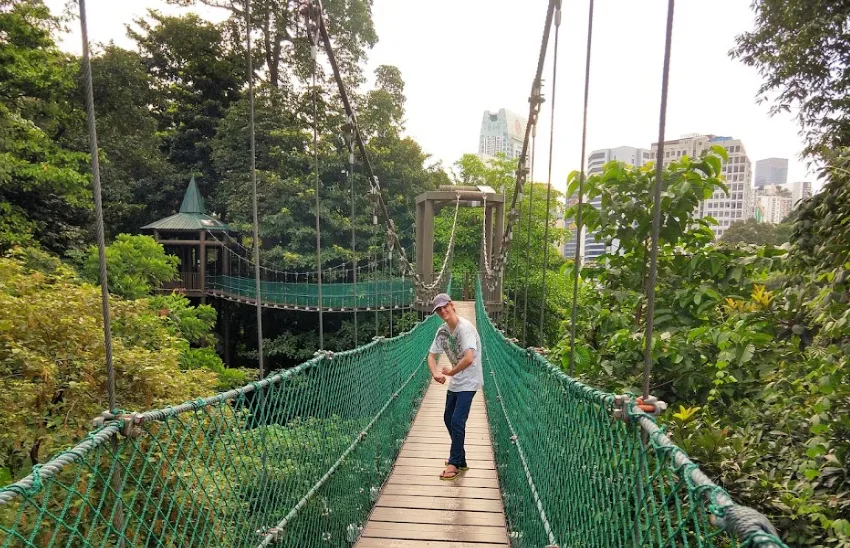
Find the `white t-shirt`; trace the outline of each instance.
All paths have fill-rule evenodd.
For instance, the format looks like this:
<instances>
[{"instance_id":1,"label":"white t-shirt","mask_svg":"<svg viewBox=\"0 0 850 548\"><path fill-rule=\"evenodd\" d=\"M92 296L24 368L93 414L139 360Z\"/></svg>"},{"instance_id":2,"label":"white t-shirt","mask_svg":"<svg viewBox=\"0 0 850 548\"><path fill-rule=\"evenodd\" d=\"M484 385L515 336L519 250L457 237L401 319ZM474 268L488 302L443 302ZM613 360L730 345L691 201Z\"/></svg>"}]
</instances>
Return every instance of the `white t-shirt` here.
<instances>
[{"instance_id":1,"label":"white t-shirt","mask_svg":"<svg viewBox=\"0 0 850 548\"><path fill-rule=\"evenodd\" d=\"M453 392L470 391L476 391L483 388L483 371L481 359L481 343L479 335L474 326L467 320L459 317L459 321L449 339L449 345L459 360L471 348L475 354L472 364L452 377L448 377L449 381L448 389ZM431 353L438 355L442 354L443 350L436 336L430 348Z\"/></svg>"}]
</instances>

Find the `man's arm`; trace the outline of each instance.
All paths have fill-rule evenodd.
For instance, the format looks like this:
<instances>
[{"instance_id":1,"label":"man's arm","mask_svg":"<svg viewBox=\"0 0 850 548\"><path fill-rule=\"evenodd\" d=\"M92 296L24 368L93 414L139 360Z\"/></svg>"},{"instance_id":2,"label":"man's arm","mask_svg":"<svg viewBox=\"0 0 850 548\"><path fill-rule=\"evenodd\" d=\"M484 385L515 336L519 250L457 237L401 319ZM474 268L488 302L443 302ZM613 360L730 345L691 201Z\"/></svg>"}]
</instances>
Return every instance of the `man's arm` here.
<instances>
[{"instance_id":1,"label":"man's arm","mask_svg":"<svg viewBox=\"0 0 850 548\"><path fill-rule=\"evenodd\" d=\"M437 360L438 354L428 352L428 366L434 379L435 380L440 383L445 383L446 380L444 376L437 371Z\"/></svg>"},{"instance_id":2,"label":"man's arm","mask_svg":"<svg viewBox=\"0 0 850 548\"><path fill-rule=\"evenodd\" d=\"M468 367L474 362L475 350L471 348L467 349L467 350L454 368L446 367L442 369L442 374L449 376L453 376L459 373Z\"/></svg>"}]
</instances>

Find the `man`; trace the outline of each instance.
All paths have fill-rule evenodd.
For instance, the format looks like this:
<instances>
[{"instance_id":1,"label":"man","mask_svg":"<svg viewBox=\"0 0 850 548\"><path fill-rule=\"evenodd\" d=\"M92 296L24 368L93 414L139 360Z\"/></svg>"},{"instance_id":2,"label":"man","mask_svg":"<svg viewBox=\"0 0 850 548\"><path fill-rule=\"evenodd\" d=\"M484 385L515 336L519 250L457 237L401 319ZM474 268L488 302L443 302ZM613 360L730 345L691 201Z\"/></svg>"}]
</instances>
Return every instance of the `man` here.
<instances>
[{"instance_id":1,"label":"man","mask_svg":"<svg viewBox=\"0 0 850 548\"><path fill-rule=\"evenodd\" d=\"M446 383L446 377L450 377L444 415L444 421L451 438L450 454L445 469L440 475L440 480L455 480L461 470L468 469L464 447L466 423L469 415L471 404L476 391L483 387L483 371L481 361L481 342L476 328L467 320L458 316L453 303L447 294L442 293L435 296L432 302L432 313L436 313L445 323L438 331L429 351L428 364L433 377L437 382ZM438 374L437 367L437 359L444 350L452 363L453 367L444 367Z\"/></svg>"}]
</instances>

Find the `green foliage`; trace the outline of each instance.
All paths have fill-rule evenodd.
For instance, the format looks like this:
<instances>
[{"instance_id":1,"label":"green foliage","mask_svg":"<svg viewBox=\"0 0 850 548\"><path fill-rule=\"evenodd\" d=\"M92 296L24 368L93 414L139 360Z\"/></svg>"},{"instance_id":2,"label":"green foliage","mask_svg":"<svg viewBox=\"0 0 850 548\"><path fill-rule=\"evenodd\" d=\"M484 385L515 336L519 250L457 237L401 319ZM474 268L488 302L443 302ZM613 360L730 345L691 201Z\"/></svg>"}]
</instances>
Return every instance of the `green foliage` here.
<instances>
[{"instance_id":1,"label":"green foliage","mask_svg":"<svg viewBox=\"0 0 850 548\"><path fill-rule=\"evenodd\" d=\"M80 245L83 235L78 219L90 205L87 171L87 156L74 149L66 138L67 131L81 121L79 110L67 101L74 84L75 65L56 47L55 36L59 29L59 22L41 0L25 1L1 0L0 5L0 102L0 252L12 246L39 243L54 251Z\"/></svg>"},{"instance_id":2,"label":"green foliage","mask_svg":"<svg viewBox=\"0 0 850 548\"><path fill-rule=\"evenodd\" d=\"M732 223L720 238L721 241L732 244L737 243L744 243L758 245L766 245L779 246L789 242L793 225L790 223L773 224L769 223L761 223L752 218L741 221L736 221Z\"/></svg>"},{"instance_id":3,"label":"green foliage","mask_svg":"<svg viewBox=\"0 0 850 548\"><path fill-rule=\"evenodd\" d=\"M170 164L164 153L163 138L157 113L165 102L165 84L148 71L145 56L110 44L101 51L96 50L91 62L94 98L98 125L98 139L101 155L101 176L105 227L108 239L120 233L136 233L141 226L175 212L188 177L179 171L180 167ZM85 84L81 70L78 76L75 104L84 105ZM81 134L78 139L82 145L87 137Z\"/></svg>"},{"instance_id":4,"label":"green foliage","mask_svg":"<svg viewBox=\"0 0 850 548\"><path fill-rule=\"evenodd\" d=\"M297 12L298 5L284 0L252 0L251 5L253 29L257 37L256 42L258 61L256 65L258 72L265 74L270 86L275 89L291 89L299 83L305 83L312 70L312 59L309 52L309 42L303 34L303 20ZM348 0L323 2L328 26L334 38L338 62L345 79L355 86L360 82L361 63L365 58L365 51L378 42L371 16L372 0ZM245 3L241 0L167 0L171 4L191 6L199 3L230 11L232 24L242 26L244 19Z\"/></svg>"},{"instance_id":5,"label":"green foliage","mask_svg":"<svg viewBox=\"0 0 850 548\"><path fill-rule=\"evenodd\" d=\"M843 524L848 511L850 433L850 395L847 356L850 331L846 324L848 289L843 272L849 262L845 219L850 218L846 171L841 163L829 169L831 190L803 204L795 225L790 251L766 245L712 243L709 222L693 220L694 202L720 188L719 162L711 159L717 150L697 162L686 157L666 171L662 207L662 234L658 265L651 392L676 408L664 418L678 443L708 474L728 488L739 502L753 506L769 515L790 545L847 546L850 540ZM608 164L601 175L587 179L590 196L602 196L601 207L592 211L588 219L610 239L621 240L621 252L582 268L577 323L576 374L586 383L619 393L641 391L645 324L643 296L646 282L647 193L652 181L652 171ZM565 335L555 351L566 368L570 362L569 324L565 322Z\"/></svg>"},{"instance_id":6,"label":"green foliage","mask_svg":"<svg viewBox=\"0 0 850 548\"><path fill-rule=\"evenodd\" d=\"M0 406L4 411L0 416L0 467L14 479L26 474L31 466L82 437L90 427L90 421L106 407L106 379L100 293L96 288L76 282L72 271L62 265L47 273L30 269L16 259L0 259ZM171 404L213 392L217 383L214 373L202 369L184 370L180 364L181 352L187 343L173 336L144 301L125 301L117 299L111 302L114 319L113 359L115 366L118 404L125 409L144 409Z\"/></svg>"},{"instance_id":7,"label":"green foliage","mask_svg":"<svg viewBox=\"0 0 850 548\"><path fill-rule=\"evenodd\" d=\"M120 234L113 243L106 247L106 258L109 290L111 294L117 295L130 299L137 299L149 294L152 290L176 278L179 259L171 255L166 255L162 246L149 236ZM83 276L93 284L99 284L99 259L97 246L92 246L83 267Z\"/></svg>"},{"instance_id":8,"label":"green foliage","mask_svg":"<svg viewBox=\"0 0 850 548\"><path fill-rule=\"evenodd\" d=\"M759 100L772 102L771 113L795 111L803 134L807 142L806 154L830 158L836 149L850 145L850 108L846 100L850 76L844 68L844 61L850 54L850 30L846 23L850 14L850 5L838 0L812 0L804 2L789 0L753 0L751 4L755 12L755 30L737 36L737 44L729 55L757 69L764 79L759 91Z\"/></svg>"}]
</instances>

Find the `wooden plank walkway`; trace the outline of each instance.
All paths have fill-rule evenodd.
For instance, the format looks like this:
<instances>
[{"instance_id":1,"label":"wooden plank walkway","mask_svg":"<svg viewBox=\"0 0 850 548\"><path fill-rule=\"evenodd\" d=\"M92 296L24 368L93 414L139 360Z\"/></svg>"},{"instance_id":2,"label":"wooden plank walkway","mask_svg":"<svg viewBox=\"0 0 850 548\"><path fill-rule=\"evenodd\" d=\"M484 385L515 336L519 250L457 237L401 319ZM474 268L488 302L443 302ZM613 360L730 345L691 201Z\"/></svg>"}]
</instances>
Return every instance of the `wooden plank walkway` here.
<instances>
[{"instance_id":1,"label":"wooden plank walkway","mask_svg":"<svg viewBox=\"0 0 850 548\"><path fill-rule=\"evenodd\" d=\"M475 395L467 427L465 447L470 468L453 481L441 481L439 475L449 454L450 439L443 422L447 386L432 381L390 476L386 483L357 544L356 548L482 548L492 546L508 546L505 517L495 467L482 391ZM475 323L474 302L455 302L459 315ZM439 366L449 365L447 359L442 355Z\"/></svg>"}]
</instances>

